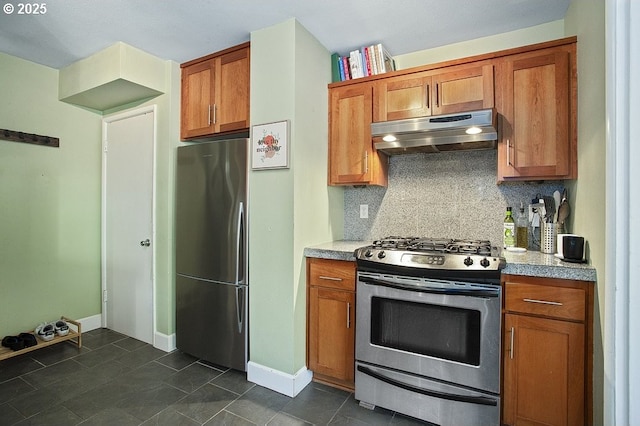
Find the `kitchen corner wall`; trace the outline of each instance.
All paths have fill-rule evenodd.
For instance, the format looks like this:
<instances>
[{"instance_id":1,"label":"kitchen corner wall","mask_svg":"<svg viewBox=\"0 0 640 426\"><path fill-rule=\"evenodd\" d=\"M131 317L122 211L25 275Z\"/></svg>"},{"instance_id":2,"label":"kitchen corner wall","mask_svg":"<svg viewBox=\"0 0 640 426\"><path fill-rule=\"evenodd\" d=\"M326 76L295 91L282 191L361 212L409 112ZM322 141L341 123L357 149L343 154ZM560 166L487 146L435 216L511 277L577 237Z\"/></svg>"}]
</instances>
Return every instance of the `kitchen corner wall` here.
<instances>
[{"instance_id":1,"label":"kitchen corner wall","mask_svg":"<svg viewBox=\"0 0 640 426\"><path fill-rule=\"evenodd\" d=\"M558 181L539 183L513 183L497 184L497 152L492 150L447 153L399 155L390 157L388 188L370 187L358 188L350 187L345 190L345 240L373 240L392 235L480 239L489 239L494 245L501 246L503 221L507 206L511 206L516 215L521 202L526 207L537 194L552 195L555 190L563 191L563 183ZM359 219L360 204L368 204L369 219Z\"/></svg>"},{"instance_id":2,"label":"kitchen corner wall","mask_svg":"<svg viewBox=\"0 0 640 426\"><path fill-rule=\"evenodd\" d=\"M343 196L341 188L328 187L326 181L327 159L327 85L331 78L330 53L305 29L294 19L251 33L251 121L253 125L285 120L290 122L289 146L290 152L289 169L253 170L249 174L250 186L249 217L250 349L249 380L289 395L295 387L311 377L305 368L306 302L304 247L342 238L343 220Z\"/></svg>"}]
</instances>

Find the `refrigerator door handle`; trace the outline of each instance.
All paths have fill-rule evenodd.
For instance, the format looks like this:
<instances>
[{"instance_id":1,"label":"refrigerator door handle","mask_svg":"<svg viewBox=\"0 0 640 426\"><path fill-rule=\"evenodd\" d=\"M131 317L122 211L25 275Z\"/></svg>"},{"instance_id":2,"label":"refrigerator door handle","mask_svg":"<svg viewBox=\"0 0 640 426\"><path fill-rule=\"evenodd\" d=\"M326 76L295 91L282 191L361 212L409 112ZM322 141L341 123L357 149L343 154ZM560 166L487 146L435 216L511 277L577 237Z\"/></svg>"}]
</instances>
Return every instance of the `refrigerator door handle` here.
<instances>
[{"instance_id":1,"label":"refrigerator door handle","mask_svg":"<svg viewBox=\"0 0 640 426\"><path fill-rule=\"evenodd\" d=\"M245 260L244 251L245 251L244 244L244 203L240 201L238 212L238 219L236 240L237 254L236 258L235 285L244 284L244 264ZM243 271L239 271L242 266ZM240 274L242 273L242 279Z\"/></svg>"},{"instance_id":2,"label":"refrigerator door handle","mask_svg":"<svg viewBox=\"0 0 640 426\"><path fill-rule=\"evenodd\" d=\"M238 331L241 335L242 331L244 318L244 286L236 286L236 305L237 319Z\"/></svg>"}]
</instances>

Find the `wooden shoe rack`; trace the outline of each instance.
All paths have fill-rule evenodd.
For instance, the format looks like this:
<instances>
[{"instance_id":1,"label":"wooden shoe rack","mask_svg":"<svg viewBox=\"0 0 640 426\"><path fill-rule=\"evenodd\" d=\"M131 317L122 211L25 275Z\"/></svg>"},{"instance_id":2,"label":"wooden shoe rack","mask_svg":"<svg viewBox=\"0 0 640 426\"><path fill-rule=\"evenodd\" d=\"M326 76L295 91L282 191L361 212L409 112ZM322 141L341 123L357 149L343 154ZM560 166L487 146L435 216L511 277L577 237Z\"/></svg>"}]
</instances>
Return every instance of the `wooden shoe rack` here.
<instances>
[{"instance_id":1,"label":"wooden shoe rack","mask_svg":"<svg viewBox=\"0 0 640 426\"><path fill-rule=\"evenodd\" d=\"M65 341L70 341L76 344L78 348L82 347L81 325L79 321L72 320L63 316L61 320L65 321L69 327L69 333L64 336L60 336L56 335L51 341L43 341L38 338L34 331L28 332L36 336L37 344L20 350L14 351L9 348L3 347L0 346L0 361L29 352L56 344Z\"/></svg>"}]
</instances>

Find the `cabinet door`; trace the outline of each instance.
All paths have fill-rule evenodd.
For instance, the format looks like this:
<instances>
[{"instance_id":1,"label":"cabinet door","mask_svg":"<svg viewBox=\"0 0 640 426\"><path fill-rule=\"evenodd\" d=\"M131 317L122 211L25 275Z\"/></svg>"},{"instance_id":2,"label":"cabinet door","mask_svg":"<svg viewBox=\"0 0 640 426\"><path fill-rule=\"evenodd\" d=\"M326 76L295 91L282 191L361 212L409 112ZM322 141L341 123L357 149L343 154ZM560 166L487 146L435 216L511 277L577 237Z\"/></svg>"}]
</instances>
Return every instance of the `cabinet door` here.
<instances>
[{"instance_id":1,"label":"cabinet door","mask_svg":"<svg viewBox=\"0 0 640 426\"><path fill-rule=\"evenodd\" d=\"M431 94L432 90L431 81L431 77L421 73L414 77L403 76L384 79L375 83L375 96L374 121L379 122L426 116L431 116Z\"/></svg>"},{"instance_id":2,"label":"cabinet door","mask_svg":"<svg viewBox=\"0 0 640 426\"><path fill-rule=\"evenodd\" d=\"M508 57L500 64L498 73L499 95L498 113L502 115L500 126L501 140L498 147L498 180L573 179L577 177L576 155L575 104L575 45L571 45Z\"/></svg>"},{"instance_id":3,"label":"cabinet door","mask_svg":"<svg viewBox=\"0 0 640 426\"><path fill-rule=\"evenodd\" d=\"M494 81L493 64L454 67L432 76L432 105L432 115L446 114L490 108L494 107Z\"/></svg>"},{"instance_id":4,"label":"cabinet door","mask_svg":"<svg viewBox=\"0 0 640 426\"><path fill-rule=\"evenodd\" d=\"M309 287L310 291L309 298L308 359L309 367L313 372L335 378L342 381L353 382L354 378L355 324L355 293L318 287Z\"/></svg>"},{"instance_id":5,"label":"cabinet door","mask_svg":"<svg viewBox=\"0 0 640 426\"><path fill-rule=\"evenodd\" d=\"M248 129L250 109L249 99L250 91L250 62L249 47L234 51L218 57L218 77L215 83L218 96L215 103L214 118L215 132L218 133Z\"/></svg>"},{"instance_id":6,"label":"cabinet door","mask_svg":"<svg viewBox=\"0 0 640 426\"><path fill-rule=\"evenodd\" d=\"M489 64L448 67L443 69L390 78L381 80L376 83L374 121L385 121L454 113L494 107L494 80L493 65Z\"/></svg>"},{"instance_id":7,"label":"cabinet door","mask_svg":"<svg viewBox=\"0 0 640 426\"><path fill-rule=\"evenodd\" d=\"M216 71L216 63L215 59L209 60L191 65L182 69L181 125L181 138L184 139L206 135L214 132L214 124L212 118L212 106L214 105L215 89L214 83Z\"/></svg>"},{"instance_id":8,"label":"cabinet door","mask_svg":"<svg viewBox=\"0 0 640 426\"><path fill-rule=\"evenodd\" d=\"M387 182L386 169L386 156L374 150L371 136L372 108L372 84L353 84L351 85L330 89L329 132L329 184L334 185L369 184L386 186Z\"/></svg>"},{"instance_id":9,"label":"cabinet door","mask_svg":"<svg viewBox=\"0 0 640 426\"><path fill-rule=\"evenodd\" d=\"M510 314L505 315L503 422L509 425L553 425L580 426L584 425L585 399L585 361L584 325L578 323Z\"/></svg>"}]
</instances>

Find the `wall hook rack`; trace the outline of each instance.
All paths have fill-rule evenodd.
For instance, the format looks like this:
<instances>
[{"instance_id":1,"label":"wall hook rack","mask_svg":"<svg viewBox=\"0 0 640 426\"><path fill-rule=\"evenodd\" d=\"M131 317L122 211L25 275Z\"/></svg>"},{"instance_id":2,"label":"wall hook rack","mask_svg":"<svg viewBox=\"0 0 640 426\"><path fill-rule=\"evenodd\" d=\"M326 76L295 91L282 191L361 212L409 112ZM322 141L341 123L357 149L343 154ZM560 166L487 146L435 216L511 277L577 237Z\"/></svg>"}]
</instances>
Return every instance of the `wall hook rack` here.
<instances>
[{"instance_id":1,"label":"wall hook rack","mask_svg":"<svg viewBox=\"0 0 640 426\"><path fill-rule=\"evenodd\" d=\"M59 138L39 135L27 133L5 129L0 129L0 139L9 141L26 143L46 146L53 147L59 147Z\"/></svg>"}]
</instances>

